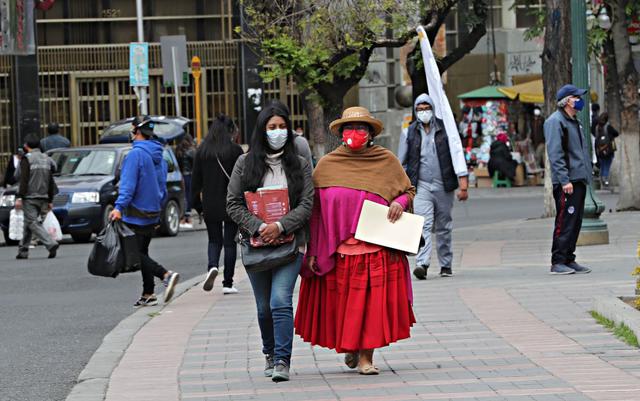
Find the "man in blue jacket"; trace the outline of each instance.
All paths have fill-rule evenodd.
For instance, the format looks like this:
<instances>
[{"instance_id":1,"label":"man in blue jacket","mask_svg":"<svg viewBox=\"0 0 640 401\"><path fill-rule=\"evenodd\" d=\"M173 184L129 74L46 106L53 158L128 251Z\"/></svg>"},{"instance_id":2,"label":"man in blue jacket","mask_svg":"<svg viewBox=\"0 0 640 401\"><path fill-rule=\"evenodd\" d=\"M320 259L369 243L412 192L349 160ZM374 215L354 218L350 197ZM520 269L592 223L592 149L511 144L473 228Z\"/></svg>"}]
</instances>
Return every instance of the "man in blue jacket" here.
<instances>
[{"instance_id":1,"label":"man in blue jacket","mask_svg":"<svg viewBox=\"0 0 640 401\"><path fill-rule=\"evenodd\" d=\"M546 121L544 125L544 132L548 156L551 167L551 174L556 210L556 216L553 237L551 265L550 274L588 273L592 270L577 263L575 254L576 244L582 223L587 185L591 183L592 171L592 165L590 151L591 141L584 138L583 128L575 116L584 108L584 102L582 98L588 91L569 84L562 87L557 93L556 97L558 109Z\"/></svg>"},{"instance_id":2,"label":"man in blue jacket","mask_svg":"<svg viewBox=\"0 0 640 401\"><path fill-rule=\"evenodd\" d=\"M116 201L114 209L110 215L111 220L121 220L135 232L139 248L143 283L143 294L134 305L136 307L157 305L157 298L154 293L154 277L161 278L166 288L164 295L164 303L168 302L172 298L176 285L179 280L179 274L165 269L149 256L149 246L155 230L155 226L159 223L160 214L167 197L166 183L167 165L163 158L163 147L154 134L154 122L145 115L134 120L131 134L133 142L133 147L123 162L120 178L119 196Z\"/></svg>"}]
</instances>

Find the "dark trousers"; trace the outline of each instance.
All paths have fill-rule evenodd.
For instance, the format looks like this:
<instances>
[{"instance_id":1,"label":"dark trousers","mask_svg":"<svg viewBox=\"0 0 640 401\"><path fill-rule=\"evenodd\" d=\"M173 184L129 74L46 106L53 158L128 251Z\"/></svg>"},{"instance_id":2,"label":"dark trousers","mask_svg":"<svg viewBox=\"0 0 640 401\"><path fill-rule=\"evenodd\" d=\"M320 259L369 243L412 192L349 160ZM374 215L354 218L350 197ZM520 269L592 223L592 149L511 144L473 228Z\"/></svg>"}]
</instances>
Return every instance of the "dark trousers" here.
<instances>
[{"instance_id":1,"label":"dark trousers","mask_svg":"<svg viewBox=\"0 0 640 401\"><path fill-rule=\"evenodd\" d=\"M143 294L153 294L155 286L155 277L162 279L167 272L168 271L149 256L149 246L155 231L154 225L142 226L126 223L128 227L132 229L135 233L140 255L142 280L143 280Z\"/></svg>"},{"instance_id":2,"label":"dark trousers","mask_svg":"<svg viewBox=\"0 0 640 401\"><path fill-rule=\"evenodd\" d=\"M556 208L556 215L553 236L551 264L564 264L574 262L576 258L575 253L576 245L582 224L586 191L586 185L581 182L573 182L573 193L570 195L564 193L561 185L554 185L553 192Z\"/></svg>"},{"instance_id":3,"label":"dark trousers","mask_svg":"<svg viewBox=\"0 0 640 401\"><path fill-rule=\"evenodd\" d=\"M223 287L232 287L237 255L237 246L235 241L235 237L239 228L235 223L227 221L219 221L207 220L205 216L205 223L207 228L208 238L208 268L214 267L218 267L222 248L224 247L224 274Z\"/></svg>"},{"instance_id":4,"label":"dark trousers","mask_svg":"<svg viewBox=\"0 0 640 401\"><path fill-rule=\"evenodd\" d=\"M192 181L192 176L190 172L189 174L183 175L183 178L185 186L185 218L189 218L191 216L192 206L192 197L191 193Z\"/></svg>"}]
</instances>

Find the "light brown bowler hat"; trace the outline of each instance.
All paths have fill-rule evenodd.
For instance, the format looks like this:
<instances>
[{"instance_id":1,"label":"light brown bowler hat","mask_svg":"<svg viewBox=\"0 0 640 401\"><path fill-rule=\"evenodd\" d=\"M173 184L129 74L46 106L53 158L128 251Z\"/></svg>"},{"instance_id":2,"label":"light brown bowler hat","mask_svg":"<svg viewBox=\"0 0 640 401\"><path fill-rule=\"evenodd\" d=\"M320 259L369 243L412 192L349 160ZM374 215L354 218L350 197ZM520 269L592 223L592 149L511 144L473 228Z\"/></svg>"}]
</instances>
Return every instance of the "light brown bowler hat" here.
<instances>
[{"instance_id":1,"label":"light brown bowler hat","mask_svg":"<svg viewBox=\"0 0 640 401\"><path fill-rule=\"evenodd\" d=\"M336 120L331 123L329 128L334 135L339 135L339 129L343 124L353 122L361 122L369 124L373 129L374 131L372 136L374 137L381 133L384 127L382 121L379 120L371 116L369 110L363 107L351 107L344 110L341 118Z\"/></svg>"}]
</instances>

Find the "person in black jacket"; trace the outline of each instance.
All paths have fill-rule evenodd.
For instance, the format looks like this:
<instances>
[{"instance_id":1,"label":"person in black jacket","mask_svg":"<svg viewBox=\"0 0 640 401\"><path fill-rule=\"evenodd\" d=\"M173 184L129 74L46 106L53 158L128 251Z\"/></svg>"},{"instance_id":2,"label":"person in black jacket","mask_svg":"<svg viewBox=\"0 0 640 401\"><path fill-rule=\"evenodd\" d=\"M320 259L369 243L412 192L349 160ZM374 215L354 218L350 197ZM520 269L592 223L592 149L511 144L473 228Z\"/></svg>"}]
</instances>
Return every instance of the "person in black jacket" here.
<instances>
[{"instance_id":1,"label":"person in black jacket","mask_svg":"<svg viewBox=\"0 0 640 401\"><path fill-rule=\"evenodd\" d=\"M609 124L608 112L604 112L599 115L593 131L595 135L595 142L594 146L600 169L600 176L601 184L606 187L609 186L609 174L616 149L615 142L615 138L619 136L618 131Z\"/></svg>"},{"instance_id":2,"label":"person in black jacket","mask_svg":"<svg viewBox=\"0 0 640 401\"><path fill-rule=\"evenodd\" d=\"M192 175L195 153L195 148L192 136L187 133L182 140L177 144L175 153L180 170L182 174L185 187L185 211L183 220L181 222L181 228L193 228L191 220L191 212L193 204L192 199L193 199L191 190L192 184Z\"/></svg>"},{"instance_id":3,"label":"person in black jacket","mask_svg":"<svg viewBox=\"0 0 640 401\"><path fill-rule=\"evenodd\" d=\"M509 147L507 146L508 138L506 134L498 134L496 140L491 144L490 151L490 157L488 165L489 174L492 178L497 170L501 179L507 178L512 181L515 179L515 174L517 166L517 162L513 159Z\"/></svg>"},{"instance_id":4,"label":"person in black jacket","mask_svg":"<svg viewBox=\"0 0 640 401\"><path fill-rule=\"evenodd\" d=\"M226 215L227 186L236 161L243 153L242 148L233 142L232 138L237 134L237 127L229 117L221 114L217 116L210 128L209 133L198 148L195 157L192 175L191 191L193 206L198 213L203 213L208 235L208 274L203 284L203 289L208 292L213 288L214 282L217 275L221 251L224 246L224 271L223 294L233 294L239 292L233 285L233 280L237 251L235 239L238 229L237 225Z\"/></svg>"},{"instance_id":5,"label":"person in black jacket","mask_svg":"<svg viewBox=\"0 0 640 401\"><path fill-rule=\"evenodd\" d=\"M24 148L18 148L16 154L12 155L8 162L5 172L3 183L4 186L7 187L17 184L19 182L20 172L20 165L21 161L24 156Z\"/></svg>"}]
</instances>

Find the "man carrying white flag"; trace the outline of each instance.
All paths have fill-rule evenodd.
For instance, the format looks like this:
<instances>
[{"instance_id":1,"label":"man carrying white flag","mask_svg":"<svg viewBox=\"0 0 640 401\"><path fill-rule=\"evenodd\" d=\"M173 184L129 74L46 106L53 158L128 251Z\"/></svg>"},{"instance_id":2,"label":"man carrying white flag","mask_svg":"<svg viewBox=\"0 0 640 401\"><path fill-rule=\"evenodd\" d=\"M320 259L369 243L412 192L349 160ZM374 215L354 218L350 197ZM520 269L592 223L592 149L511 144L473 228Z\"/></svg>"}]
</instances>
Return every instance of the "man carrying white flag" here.
<instances>
[{"instance_id":1,"label":"man carrying white flag","mask_svg":"<svg viewBox=\"0 0 640 401\"><path fill-rule=\"evenodd\" d=\"M413 272L418 279L424 280L427 276L427 270L430 264L432 247L431 238L432 227L435 225L438 258L441 270L440 275L444 277L452 276L452 212L455 190L459 188L458 199L464 202L468 197L468 174L462 146L447 98L442 88L441 78L426 35L420 26L418 30L420 38L429 91L431 95L421 94L415 99L414 108L416 119L401 135L398 152L398 156L413 185L418 189L414 202L414 213L424 216L423 236L425 243L420 249L416 258L416 266Z\"/></svg>"}]
</instances>

